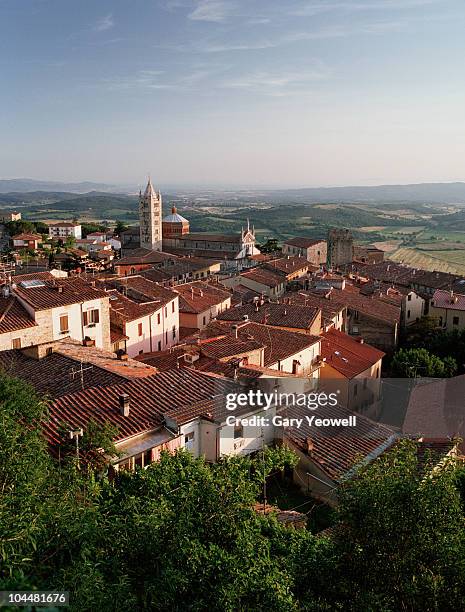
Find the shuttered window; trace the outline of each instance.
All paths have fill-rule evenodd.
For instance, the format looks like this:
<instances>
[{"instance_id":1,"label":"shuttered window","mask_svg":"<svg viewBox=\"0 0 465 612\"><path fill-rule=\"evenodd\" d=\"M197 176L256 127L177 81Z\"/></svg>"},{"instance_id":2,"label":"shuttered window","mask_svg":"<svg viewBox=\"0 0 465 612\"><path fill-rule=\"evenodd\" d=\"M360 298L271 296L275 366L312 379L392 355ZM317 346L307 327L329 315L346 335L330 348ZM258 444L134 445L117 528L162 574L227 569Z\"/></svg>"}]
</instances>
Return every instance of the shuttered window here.
<instances>
[{"instance_id":1,"label":"shuttered window","mask_svg":"<svg viewBox=\"0 0 465 612\"><path fill-rule=\"evenodd\" d=\"M69 330L68 315L61 315L60 318L60 332L63 333L68 332Z\"/></svg>"}]
</instances>

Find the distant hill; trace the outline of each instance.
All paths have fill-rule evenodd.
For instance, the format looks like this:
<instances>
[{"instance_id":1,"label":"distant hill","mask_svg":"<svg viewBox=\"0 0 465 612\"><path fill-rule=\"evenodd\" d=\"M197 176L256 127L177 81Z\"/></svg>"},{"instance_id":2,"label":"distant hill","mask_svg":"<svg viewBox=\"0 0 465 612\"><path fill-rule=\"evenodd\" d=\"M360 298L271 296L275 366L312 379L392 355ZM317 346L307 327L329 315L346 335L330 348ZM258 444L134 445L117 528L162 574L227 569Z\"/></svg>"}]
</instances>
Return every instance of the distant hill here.
<instances>
[{"instance_id":1,"label":"distant hill","mask_svg":"<svg viewBox=\"0 0 465 612\"><path fill-rule=\"evenodd\" d=\"M84 182L79 182L71 183L51 181L45 181L26 178L18 178L16 179L0 179L0 193L45 191L50 192L62 192L85 193L92 191L108 192L121 191L121 187L110 185L104 183Z\"/></svg>"},{"instance_id":2,"label":"distant hill","mask_svg":"<svg viewBox=\"0 0 465 612\"><path fill-rule=\"evenodd\" d=\"M260 193L268 198L298 202L369 202L392 201L443 203L465 203L465 182L456 182L454 183L426 183L403 185L357 186L318 188L309 188L261 191Z\"/></svg>"}]
</instances>

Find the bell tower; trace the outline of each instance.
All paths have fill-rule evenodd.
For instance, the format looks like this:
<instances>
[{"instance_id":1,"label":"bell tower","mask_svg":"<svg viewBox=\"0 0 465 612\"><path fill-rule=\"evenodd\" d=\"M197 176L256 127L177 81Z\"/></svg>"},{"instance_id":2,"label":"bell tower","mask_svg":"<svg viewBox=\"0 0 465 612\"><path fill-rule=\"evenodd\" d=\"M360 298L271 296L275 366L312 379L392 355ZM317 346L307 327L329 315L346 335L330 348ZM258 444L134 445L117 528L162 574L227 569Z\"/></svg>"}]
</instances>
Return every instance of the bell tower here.
<instances>
[{"instance_id":1,"label":"bell tower","mask_svg":"<svg viewBox=\"0 0 465 612\"><path fill-rule=\"evenodd\" d=\"M146 249L160 251L162 250L162 197L159 190L157 194L153 187L150 176L144 194L140 192L139 197L140 238L140 246Z\"/></svg>"}]
</instances>

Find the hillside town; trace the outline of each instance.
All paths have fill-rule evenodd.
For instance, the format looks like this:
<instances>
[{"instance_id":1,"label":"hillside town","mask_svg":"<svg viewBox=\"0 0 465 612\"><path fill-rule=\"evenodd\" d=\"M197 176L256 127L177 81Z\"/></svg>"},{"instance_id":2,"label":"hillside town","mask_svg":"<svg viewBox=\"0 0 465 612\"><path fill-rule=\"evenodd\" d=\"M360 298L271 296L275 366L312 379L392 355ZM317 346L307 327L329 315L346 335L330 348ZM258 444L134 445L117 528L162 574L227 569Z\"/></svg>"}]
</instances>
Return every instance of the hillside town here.
<instances>
[{"instance_id":1,"label":"hillside town","mask_svg":"<svg viewBox=\"0 0 465 612\"><path fill-rule=\"evenodd\" d=\"M439 448L439 460L462 453L456 438L463 431L450 421L438 437L432 429L412 422L413 407L406 406L407 424L381 419L384 390L382 376L393 376L392 362L409 330L433 320L436 331L455 332L465 331L465 278L440 272L429 272L384 260L384 252L374 247L356 245L349 230L332 228L319 239L293 237L271 252L260 252L253 227L248 222L238 234L190 233L189 221L173 209L163 211L162 196L149 181L139 196L139 226L117 231L88 232L85 238L78 220L51 223L47 235L19 233L9 237L11 249L1 268L0 327L0 364L5 373L22 379L50 398L49 417L42 427L52 455L58 455L63 444L63 431L79 436L92 423L114 426L117 457L110 458L111 471L130 470L156 462L162 451L183 448L214 463L225 456L255 454L265 445L286 444L297 452L299 460L292 480L304 493L333 506L337 503L337 484L347 476L357 458L372 461L395 446L402 437L414 438L420 446ZM223 399L229 390L271 383L287 387L297 382L303 392L338 392L338 407L320 409L329 418L357 417L358 428L348 444L308 428L256 427L230 423ZM21 222L19 212L4 213L4 223ZM27 251L46 264L26 266ZM291 406L292 419L306 410ZM250 406L244 415L264 414ZM431 411L444 409L440 402Z\"/></svg>"}]
</instances>

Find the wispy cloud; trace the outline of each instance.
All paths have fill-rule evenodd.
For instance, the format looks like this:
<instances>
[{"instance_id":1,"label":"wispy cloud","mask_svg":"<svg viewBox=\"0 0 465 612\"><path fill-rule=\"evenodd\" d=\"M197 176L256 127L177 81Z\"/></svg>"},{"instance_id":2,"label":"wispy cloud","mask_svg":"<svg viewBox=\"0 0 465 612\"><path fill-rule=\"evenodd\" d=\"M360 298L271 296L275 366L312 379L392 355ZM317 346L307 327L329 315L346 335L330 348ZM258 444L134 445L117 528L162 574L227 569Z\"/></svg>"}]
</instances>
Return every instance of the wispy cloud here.
<instances>
[{"instance_id":1,"label":"wispy cloud","mask_svg":"<svg viewBox=\"0 0 465 612\"><path fill-rule=\"evenodd\" d=\"M168 89L172 86L163 80L165 72L161 70L141 70L133 75L118 77L109 77L102 80L101 82L106 89L117 91L146 89L150 90L163 89Z\"/></svg>"},{"instance_id":2,"label":"wispy cloud","mask_svg":"<svg viewBox=\"0 0 465 612\"><path fill-rule=\"evenodd\" d=\"M407 9L431 5L438 2L438 0L367 0L348 0L339 2L307 2L292 9L290 13L297 16L313 16L321 13L333 11L343 11L347 12L354 11L379 11Z\"/></svg>"},{"instance_id":3,"label":"wispy cloud","mask_svg":"<svg viewBox=\"0 0 465 612\"><path fill-rule=\"evenodd\" d=\"M293 95L297 92L307 88L310 83L327 79L331 76L331 70L325 66L317 63L316 65L299 71L277 72L265 72L259 71L250 73L237 77L224 80L219 86L226 88L242 90L247 90L252 92L270 96L280 96Z\"/></svg>"},{"instance_id":4,"label":"wispy cloud","mask_svg":"<svg viewBox=\"0 0 465 612\"><path fill-rule=\"evenodd\" d=\"M189 13L188 18L195 21L220 22L224 21L231 16L233 8L232 3L226 0L198 0L195 9Z\"/></svg>"},{"instance_id":5,"label":"wispy cloud","mask_svg":"<svg viewBox=\"0 0 465 612\"><path fill-rule=\"evenodd\" d=\"M98 20L93 29L97 32L101 32L106 31L114 27L114 23L113 16L112 14L109 14Z\"/></svg>"}]
</instances>

